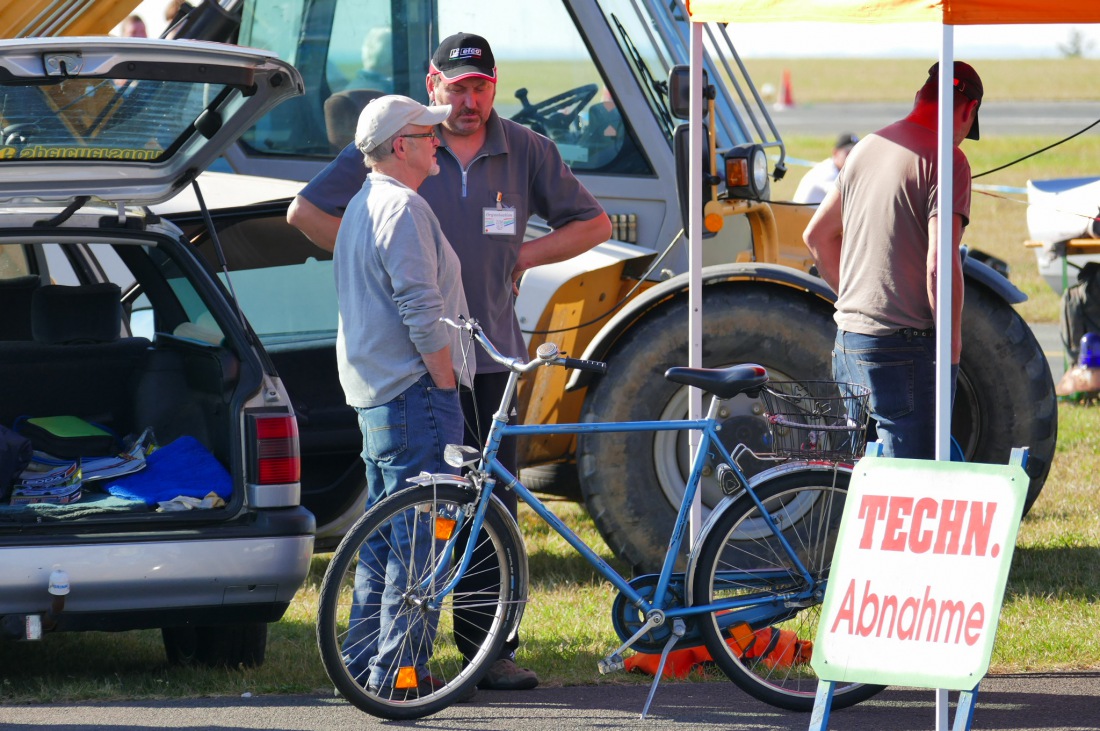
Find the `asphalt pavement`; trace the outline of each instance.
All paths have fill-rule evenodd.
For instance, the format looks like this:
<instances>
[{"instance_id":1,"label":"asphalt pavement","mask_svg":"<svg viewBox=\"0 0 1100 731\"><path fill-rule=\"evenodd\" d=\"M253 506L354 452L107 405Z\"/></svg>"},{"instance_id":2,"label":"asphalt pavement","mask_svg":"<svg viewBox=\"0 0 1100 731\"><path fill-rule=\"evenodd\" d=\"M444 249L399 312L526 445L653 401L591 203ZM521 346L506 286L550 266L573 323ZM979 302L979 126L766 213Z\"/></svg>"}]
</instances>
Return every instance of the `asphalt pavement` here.
<instances>
[{"instance_id":1,"label":"asphalt pavement","mask_svg":"<svg viewBox=\"0 0 1100 731\"><path fill-rule=\"evenodd\" d=\"M1066 137L1100 120L1100 102L999 102L993 98L983 102L980 113L982 137L1002 135ZM771 110L771 117L782 135L812 134L833 136L843 129L862 135L883 127L905 116L912 108L911 103L800 103L791 107Z\"/></svg>"},{"instance_id":2,"label":"asphalt pavement","mask_svg":"<svg viewBox=\"0 0 1100 731\"><path fill-rule=\"evenodd\" d=\"M154 729L258 729L292 731L401 728L512 731L562 731L570 729L632 729L645 731L667 729L729 729L751 731L776 731L808 728L809 715L778 710L752 699L731 684L719 682L667 682L659 688L647 720L638 718L648 690L642 686L591 686L543 688L522 692L480 692L473 702L452 707L433 716L413 722L384 722L362 713L339 698L283 695L128 702L0 706L0 727L6 730L147 731ZM1100 731L1100 672L1085 673L991 676L982 681L972 727L976 731ZM930 731L935 728L935 694L934 690L890 688L861 705L832 713L828 728L849 731Z\"/></svg>"}]
</instances>

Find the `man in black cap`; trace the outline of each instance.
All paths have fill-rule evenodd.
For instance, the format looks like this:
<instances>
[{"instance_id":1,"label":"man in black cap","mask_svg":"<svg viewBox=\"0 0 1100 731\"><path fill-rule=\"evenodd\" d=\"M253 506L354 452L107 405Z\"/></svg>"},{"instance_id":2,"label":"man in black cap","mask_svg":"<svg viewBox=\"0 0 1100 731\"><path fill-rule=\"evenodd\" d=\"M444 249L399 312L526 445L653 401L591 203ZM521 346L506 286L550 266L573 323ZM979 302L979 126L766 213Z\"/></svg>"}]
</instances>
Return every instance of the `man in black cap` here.
<instances>
[{"instance_id":1,"label":"man in black cap","mask_svg":"<svg viewBox=\"0 0 1100 731\"><path fill-rule=\"evenodd\" d=\"M871 409L886 456L932 459L935 455L935 325L938 236L938 64L934 64L916 98L913 110L903 119L862 139L852 150L834 188L827 194L804 233L804 239L814 256L821 276L838 293L835 318L839 329L833 353L834 378L871 388ZM958 147L964 139L979 139L978 111L984 94L981 79L970 65L956 61L953 78L953 251L957 251L970 214L971 174L967 157ZM963 288L961 256L953 256L951 376L953 390L960 355Z\"/></svg>"},{"instance_id":2,"label":"man in black cap","mask_svg":"<svg viewBox=\"0 0 1100 731\"><path fill-rule=\"evenodd\" d=\"M478 320L487 336L504 355L526 359L526 348L514 309L514 286L523 272L532 267L567 260L610 238L611 228L607 214L567 167L553 142L512 121L500 118L493 109L497 78L496 60L487 41L481 36L459 32L444 39L432 56L426 81L430 104L452 105L452 113L436 130L440 143L436 154L441 173L425 181L417 192L429 202L459 259L470 314ZM366 176L361 154L351 144L298 194L288 212L288 220L320 247L332 251L344 209ZM467 444L481 446L504 393L508 373L476 347L477 371L472 392L462 392ZM517 640L511 639L479 687L491 689L531 689L539 683L536 675L513 662ZM456 617L456 638L462 651L469 657L478 641L477 618ZM497 458L515 475L518 462L514 437L503 439ZM528 218L540 215L552 229L549 234L525 241ZM511 490L496 490L514 517L517 499ZM467 576L461 591L492 590L472 585L477 576Z\"/></svg>"},{"instance_id":3,"label":"man in black cap","mask_svg":"<svg viewBox=\"0 0 1100 731\"><path fill-rule=\"evenodd\" d=\"M815 204L821 202L831 187L833 187L850 151L859 140L857 136L849 131L839 134L830 157L813 166L802 178L793 197L793 202Z\"/></svg>"}]
</instances>

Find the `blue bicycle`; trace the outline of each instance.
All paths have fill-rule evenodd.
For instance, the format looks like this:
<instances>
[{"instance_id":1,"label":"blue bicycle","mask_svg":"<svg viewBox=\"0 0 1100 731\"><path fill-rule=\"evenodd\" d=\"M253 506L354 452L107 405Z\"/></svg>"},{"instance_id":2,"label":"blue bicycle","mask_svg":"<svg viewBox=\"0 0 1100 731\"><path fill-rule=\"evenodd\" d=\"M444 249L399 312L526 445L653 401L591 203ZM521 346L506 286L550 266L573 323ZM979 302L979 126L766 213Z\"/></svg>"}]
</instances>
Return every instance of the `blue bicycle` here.
<instances>
[{"instance_id":1,"label":"blue bicycle","mask_svg":"<svg viewBox=\"0 0 1100 731\"><path fill-rule=\"evenodd\" d=\"M422 474L413 485L372 507L346 535L326 571L319 602L318 643L324 666L339 693L363 711L388 719L411 719L435 713L470 693L517 627L528 598L528 570L524 544L517 525L494 493L511 489L619 591L612 607L613 626L623 643L598 663L601 674L623 669L625 650L661 655L643 715L648 709L670 650L704 645L721 670L744 691L771 705L805 712L812 709L818 680L809 663L853 461L861 455L866 440L867 389L834 381L770 382L764 367L741 364L721 369L671 368L664 376L673 382L698 388L712 396L705 419L508 426L505 406L511 403L520 377L544 366L606 371L605 364L563 357L554 343L543 343L530 363L502 356L484 336L475 321L457 324L511 374L483 450L449 445L447 463L468 469L464 476ZM699 430L701 437L660 573L627 579L614 570L496 460L502 435L577 434L579 439L620 439L628 432ZM762 397L772 439L771 454L754 454L742 445L729 452L720 440L718 414L723 400ZM680 570L677 564L688 532L690 509L704 470L715 475L726 496L709 515ZM881 685L837 684L832 708L851 706L881 691ZM747 479L736 461L745 454L776 461L775 466Z\"/></svg>"}]
</instances>

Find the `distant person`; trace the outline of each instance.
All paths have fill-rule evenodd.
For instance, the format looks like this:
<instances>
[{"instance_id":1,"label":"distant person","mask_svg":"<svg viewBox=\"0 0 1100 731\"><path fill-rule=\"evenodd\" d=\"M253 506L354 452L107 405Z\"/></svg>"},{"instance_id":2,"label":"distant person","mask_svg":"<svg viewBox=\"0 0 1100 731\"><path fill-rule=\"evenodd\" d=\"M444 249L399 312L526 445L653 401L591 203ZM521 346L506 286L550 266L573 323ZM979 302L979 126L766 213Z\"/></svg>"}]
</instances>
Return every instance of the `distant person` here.
<instances>
[{"instance_id":1,"label":"distant person","mask_svg":"<svg viewBox=\"0 0 1100 731\"><path fill-rule=\"evenodd\" d=\"M125 37L144 38L148 37L146 26L143 20L140 16L134 14L127 17L122 23L120 29L120 36Z\"/></svg>"},{"instance_id":2,"label":"distant person","mask_svg":"<svg viewBox=\"0 0 1100 731\"><path fill-rule=\"evenodd\" d=\"M964 291L959 246L970 215L972 170L959 145L965 139L979 139L978 111L983 97L983 83L973 67L960 61L954 64L952 241L938 241L938 85L939 63L932 66L908 116L864 138L853 148L834 187L827 194L804 232L804 240L814 257L821 275L837 294L835 319L838 329L833 352L833 374L836 380L860 384L870 389L870 409L886 456L926 459L935 458L935 381L936 361L935 314L938 306L949 307L952 335L950 349L952 394L961 350L961 321ZM951 247L952 302L937 303L939 246Z\"/></svg>"},{"instance_id":3,"label":"distant person","mask_svg":"<svg viewBox=\"0 0 1100 731\"><path fill-rule=\"evenodd\" d=\"M588 110L588 121L579 143L588 149L588 168L598 168L612 161L626 142L625 128L623 118L609 90L605 87L602 92L600 101L590 106Z\"/></svg>"},{"instance_id":4,"label":"distant person","mask_svg":"<svg viewBox=\"0 0 1100 731\"><path fill-rule=\"evenodd\" d=\"M165 18L167 30L166 37L171 38L175 37L177 31L172 29L189 14L195 8L184 0L172 0L165 6Z\"/></svg>"},{"instance_id":5,"label":"distant person","mask_svg":"<svg viewBox=\"0 0 1100 731\"><path fill-rule=\"evenodd\" d=\"M834 146L831 156L812 167L804 176L800 182L793 199L797 203L820 203L825 197L830 188L833 187L844 165L849 152L860 139L854 134L846 132L839 135Z\"/></svg>"},{"instance_id":6,"label":"distant person","mask_svg":"<svg viewBox=\"0 0 1100 731\"><path fill-rule=\"evenodd\" d=\"M373 27L365 34L361 49L361 67L344 89L368 89L390 94L393 89L393 66L392 33L390 27Z\"/></svg>"}]
</instances>

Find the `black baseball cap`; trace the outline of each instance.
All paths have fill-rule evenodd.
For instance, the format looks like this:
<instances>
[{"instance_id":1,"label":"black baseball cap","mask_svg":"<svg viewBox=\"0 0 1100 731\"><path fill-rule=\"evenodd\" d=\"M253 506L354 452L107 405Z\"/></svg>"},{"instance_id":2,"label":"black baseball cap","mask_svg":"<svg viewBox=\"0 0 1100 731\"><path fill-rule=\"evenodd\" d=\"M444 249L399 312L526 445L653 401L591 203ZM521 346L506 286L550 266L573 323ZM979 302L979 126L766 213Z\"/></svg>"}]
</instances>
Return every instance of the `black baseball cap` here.
<instances>
[{"instance_id":1,"label":"black baseball cap","mask_svg":"<svg viewBox=\"0 0 1100 731\"><path fill-rule=\"evenodd\" d=\"M954 61L954 85L955 91L959 92L971 100L977 101L980 106L984 93L984 88L981 80L974 68L964 62ZM929 70L929 75L926 85L938 86L939 63L937 61ZM976 109L973 124L966 138L975 140L979 140L979 123Z\"/></svg>"},{"instance_id":2,"label":"black baseball cap","mask_svg":"<svg viewBox=\"0 0 1100 731\"><path fill-rule=\"evenodd\" d=\"M859 142L859 137L853 133L846 132L839 135L834 146L834 149L850 148Z\"/></svg>"},{"instance_id":3,"label":"black baseball cap","mask_svg":"<svg viewBox=\"0 0 1100 731\"><path fill-rule=\"evenodd\" d=\"M441 42L431 59L431 72L440 73L446 81L451 82L472 76L486 79L495 83L497 79L494 55L487 40L478 35L466 33L458 33L448 37Z\"/></svg>"}]
</instances>

